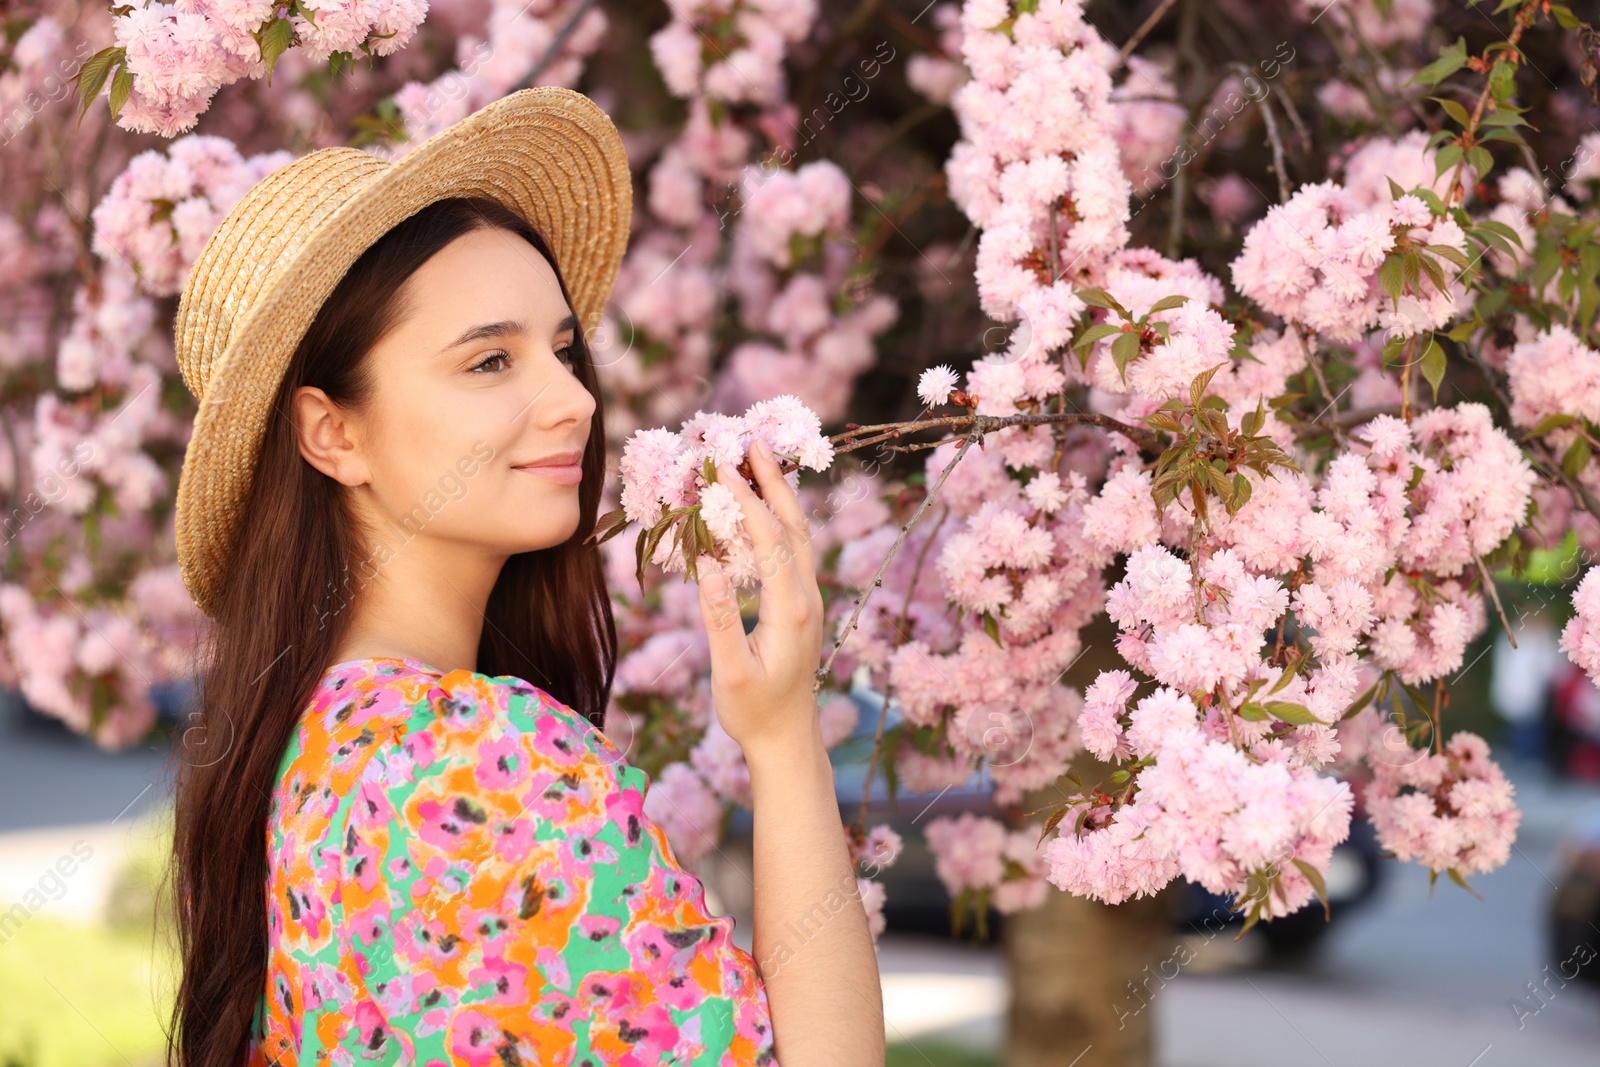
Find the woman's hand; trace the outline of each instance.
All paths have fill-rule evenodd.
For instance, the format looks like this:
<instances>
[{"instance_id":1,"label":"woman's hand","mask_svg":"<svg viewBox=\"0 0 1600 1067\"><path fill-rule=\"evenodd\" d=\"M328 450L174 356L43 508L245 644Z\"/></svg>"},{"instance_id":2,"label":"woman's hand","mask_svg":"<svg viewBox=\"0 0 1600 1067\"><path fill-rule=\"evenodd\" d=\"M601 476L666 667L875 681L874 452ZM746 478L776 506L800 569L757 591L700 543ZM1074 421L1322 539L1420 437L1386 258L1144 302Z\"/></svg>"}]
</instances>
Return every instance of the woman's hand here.
<instances>
[{"instance_id":1,"label":"woman's hand","mask_svg":"<svg viewBox=\"0 0 1600 1067\"><path fill-rule=\"evenodd\" d=\"M743 514L743 525L754 546L761 583L759 622L753 632L745 634L736 596L720 567L708 557L701 558L699 594L710 647L712 694L718 720L750 757L769 752L795 752L794 745L815 738L820 744L813 682L821 658L823 603L816 579L809 524L799 500L764 441L757 439L749 449L749 462L765 499L759 497L738 472L718 463L718 478L733 491Z\"/></svg>"}]
</instances>

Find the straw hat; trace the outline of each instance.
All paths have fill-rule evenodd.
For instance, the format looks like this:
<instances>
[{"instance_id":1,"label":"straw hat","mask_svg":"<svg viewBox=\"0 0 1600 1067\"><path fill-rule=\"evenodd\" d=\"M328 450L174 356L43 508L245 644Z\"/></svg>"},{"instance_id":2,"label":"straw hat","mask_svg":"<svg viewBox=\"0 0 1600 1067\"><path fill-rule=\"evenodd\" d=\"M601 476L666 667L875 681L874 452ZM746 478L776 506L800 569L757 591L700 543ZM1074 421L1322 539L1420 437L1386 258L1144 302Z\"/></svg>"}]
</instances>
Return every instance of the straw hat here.
<instances>
[{"instance_id":1,"label":"straw hat","mask_svg":"<svg viewBox=\"0 0 1600 1067\"><path fill-rule=\"evenodd\" d=\"M213 618L270 411L288 362L324 302L358 257L389 229L432 202L461 195L496 198L528 220L547 239L567 284L579 322L585 329L597 325L627 244L632 212L632 178L619 133L605 112L581 93L558 87L534 87L502 97L429 139L392 163L350 146L318 149L263 177L224 218L189 273L179 304L175 327L176 358L185 384L200 403L179 481L175 515L178 558L185 585L200 609Z\"/></svg>"}]
</instances>

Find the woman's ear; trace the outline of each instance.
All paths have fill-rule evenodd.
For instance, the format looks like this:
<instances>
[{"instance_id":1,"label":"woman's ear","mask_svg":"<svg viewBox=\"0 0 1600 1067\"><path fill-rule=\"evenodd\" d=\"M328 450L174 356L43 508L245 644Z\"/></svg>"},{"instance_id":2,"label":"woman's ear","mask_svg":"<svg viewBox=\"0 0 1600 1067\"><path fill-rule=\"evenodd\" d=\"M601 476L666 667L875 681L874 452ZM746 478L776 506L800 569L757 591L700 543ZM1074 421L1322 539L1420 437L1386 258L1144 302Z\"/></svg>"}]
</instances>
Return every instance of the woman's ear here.
<instances>
[{"instance_id":1,"label":"woman's ear","mask_svg":"<svg viewBox=\"0 0 1600 1067\"><path fill-rule=\"evenodd\" d=\"M363 485L370 480L370 473L360 447L358 428L350 415L318 387L302 386L296 390L293 401L298 449L307 462L326 475L346 486Z\"/></svg>"}]
</instances>

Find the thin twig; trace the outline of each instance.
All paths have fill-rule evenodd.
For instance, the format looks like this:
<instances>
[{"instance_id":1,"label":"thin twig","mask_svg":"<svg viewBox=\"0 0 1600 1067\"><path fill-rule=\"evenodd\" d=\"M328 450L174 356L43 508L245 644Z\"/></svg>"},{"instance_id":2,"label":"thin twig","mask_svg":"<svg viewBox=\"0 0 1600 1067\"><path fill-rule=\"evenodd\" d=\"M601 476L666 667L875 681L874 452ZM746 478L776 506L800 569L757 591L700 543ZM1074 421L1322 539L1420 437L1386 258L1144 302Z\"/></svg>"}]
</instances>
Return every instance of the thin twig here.
<instances>
[{"instance_id":1,"label":"thin twig","mask_svg":"<svg viewBox=\"0 0 1600 1067\"><path fill-rule=\"evenodd\" d=\"M1148 34L1178 0L1163 0L1122 46L1118 59L1108 73L1115 74Z\"/></svg>"},{"instance_id":2,"label":"thin twig","mask_svg":"<svg viewBox=\"0 0 1600 1067\"><path fill-rule=\"evenodd\" d=\"M1274 167L1279 187L1280 203L1287 201L1290 195L1289 182L1285 162L1285 156L1281 137L1270 104L1270 87L1258 102L1265 124L1271 148L1273 153ZM1243 63L1235 62L1231 66L1247 79L1254 77L1254 72Z\"/></svg>"},{"instance_id":3,"label":"thin twig","mask_svg":"<svg viewBox=\"0 0 1600 1067\"><path fill-rule=\"evenodd\" d=\"M1329 407L1334 409L1334 419L1331 425L1333 436L1342 449L1346 444L1345 435L1339 421L1339 414L1336 407L1337 399L1328 386L1320 361L1310 346L1305 332L1295 327L1294 332L1300 341L1303 351Z\"/></svg>"},{"instance_id":4,"label":"thin twig","mask_svg":"<svg viewBox=\"0 0 1600 1067\"><path fill-rule=\"evenodd\" d=\"M867 763L864 780L862 801L855 826L864 834L874 772L881 750L892 686L886 680L874 740L872 754Z\"/></svg>"},{"instance_id":5,"label":"thin twig","mask_svg":"<svg viewBox=\"0 0 1600 1067\"><path fill-rule=\"evenodd\" d=\"M1123 434L1143 450L1153 452L1159 450L1159 438L1153 430L1129 425L1103 414L1074 412L1046 412L1004 416L964 415L850 427L847 431L830 437L836 453L850 452L907 433L938 427L957 429L977 428L979 437L1007 427L1080 423L1094 425ZM857 439L862 434L877 434L871 438Z\"/></svg>"},{"instance_id":6,"label":"thin twig","mask_svg":"<svg viewBox=\"0 0 1600 1067\"><path fill-rule=\"evenodd\" d=\"M1497 58L1489 67L1488 76L1461 139L1462 154L1455 167L1445 202L1447 208L1455 202L1457 190L1461 192L1461 200L1465 203L1466 191L1460 182L1461 175L1466 164L1468 151L1476 145L1476 132L1485 109L1492 95L1493 77L1493 67L1506 59ZM1520 61L1521 53L1517 46L1523 33L1531 22L1539 6L1529 5L1517 13L1511 35L1506 39L1511 55Z\"/></svg>"},{"instance_id":7,"label":"thin twig","mask_svg":"<svg viewBox=\"0 0 1600 1067\"><path fill-rule=\"evenodd\" d=\"M1331 419L1320 419L1309 421L1295 428L1296 438L1305 438L1314 436L1322 432L1330 432L1342 441L1344 431L1364 423L1380 415L1399 415L1400 409L1398 404L1387 404L1354 409L1338 413Z\"/></svg>"},{"instance_id":8,"label":"thin twig","mask_svg":"<svg viewBox=\"0 0 1600 1067\"><path fill-rule=\"evenodd\" d=\"M927 508L956 464L971 450L971 444L982 433L983 420L991 417L975 416L976 421L966 439L967 444L956 450L935 483L911 517L903 524L897 537L870 582L864 587L846 626L836 641L825 662L817 669L813 691L814 695L819 692L824 681L830 672L833 661L855 627L867 601L875 589L881 586L884 573L908 535L911 527Z\"/></svg>"},{"instance_id":9,"label":"thin twig","mask_svg":"<svg viewBox=\"0 0 1600 1067\"><path fill-rule=\"evenodd\" d=\"M865 825L875 768L880 758L890 698L891 687L886 680L884 698L875 732L873 747L865 772L862 803L856 824L858 829L864 834L866 829ZM907 588L900 615L899 631L904 634L912 597L925 560L940 528L951 513L950 508L946 506L922 546Z\"/></svg>"},{"instance_id":10,"label":"thin twig","mask_svg":"<svg viewBox=\"0 0 1600 1067\"><path fill-rule=\"evenodd\" d=\"M582 0L554 38L538 62L511 92L515 92L532 87L537 79L556 59L560 51L575 31L578 24L595 4L596 0Z\"/></svg>"},{"instance_id":11,"label":"thin twig","mask_svg":"<svg viewBox=\"0 0 1600 1067\"><path fill-rule=\"evenodd\" d=\"M1513 649L1518 648L1505 613L1495 584L1478 553L1474 550L1472 555L1484 585L1487 590Z\"/></svg>"}]
</instances>

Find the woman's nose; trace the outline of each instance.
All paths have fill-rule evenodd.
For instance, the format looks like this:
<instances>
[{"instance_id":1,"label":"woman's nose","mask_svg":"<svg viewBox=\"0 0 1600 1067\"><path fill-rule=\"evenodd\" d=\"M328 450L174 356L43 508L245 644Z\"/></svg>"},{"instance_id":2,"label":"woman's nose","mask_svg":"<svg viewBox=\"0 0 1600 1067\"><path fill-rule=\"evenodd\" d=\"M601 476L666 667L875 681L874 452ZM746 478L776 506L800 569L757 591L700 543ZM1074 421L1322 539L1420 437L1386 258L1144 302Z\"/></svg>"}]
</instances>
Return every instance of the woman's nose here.
<instances>
[{"instance_id":1,"label":"woman's nose","mask_svg":"<svg viewBox=\"0 0 1600 1067\"><path fill-rule=\"evenodd\" d=\"M589 424L595 409L595 399L579 378L564 367L559 367L552 376L538 386L531 405L537 422L542 429L555 430L575 424Z\"/></svg>"}]
</instances>

